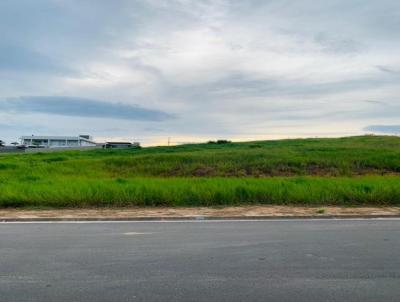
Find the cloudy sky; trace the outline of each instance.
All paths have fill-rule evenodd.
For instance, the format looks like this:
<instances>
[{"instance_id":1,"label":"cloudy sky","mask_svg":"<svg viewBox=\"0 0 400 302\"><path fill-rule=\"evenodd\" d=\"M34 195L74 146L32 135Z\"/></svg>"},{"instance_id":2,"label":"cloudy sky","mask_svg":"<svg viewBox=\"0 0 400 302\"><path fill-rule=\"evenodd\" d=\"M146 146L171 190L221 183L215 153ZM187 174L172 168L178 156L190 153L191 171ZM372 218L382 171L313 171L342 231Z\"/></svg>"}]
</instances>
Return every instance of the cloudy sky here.
<instances>
[{"instance_id":1,"label":"cloudy sky","mask_svg":"<svg viewBox=\"0 0 400 302\"><path fill-rule=\"evenodd\" d=\"M169 136L173 142L190 142L221 138L236 140L324 136L341 136L368 133L400 133L400 0L134 0L0 0L0 139L10 142L22 135L61 135L92 134L99 140L116 139L138 140L145 144L166 144Z\"/></svg>"}]
</instances>

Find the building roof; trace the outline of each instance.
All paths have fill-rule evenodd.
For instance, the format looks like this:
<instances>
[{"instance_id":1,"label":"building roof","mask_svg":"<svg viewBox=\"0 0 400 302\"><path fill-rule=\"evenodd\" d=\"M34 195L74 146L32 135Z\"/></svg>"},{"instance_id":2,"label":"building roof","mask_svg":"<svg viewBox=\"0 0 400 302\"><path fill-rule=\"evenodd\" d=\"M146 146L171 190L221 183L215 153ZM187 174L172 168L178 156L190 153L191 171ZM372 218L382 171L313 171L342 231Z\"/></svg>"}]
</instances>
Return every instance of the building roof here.
<instances>
[{"instance_id":1,"label":"building roof","mask_svg":"<svg viewBox=\"0 0 400 302\"><path fill-rule=\"evenodd\" d=\"M24 139L31 140L29 139L42 140L79 140L88 142L92 143L96 143L95 142L84 137L78 136L38 136L33 135L29 136L23 136L19 139L26 140Z\"/></svg>"}]
</instances>

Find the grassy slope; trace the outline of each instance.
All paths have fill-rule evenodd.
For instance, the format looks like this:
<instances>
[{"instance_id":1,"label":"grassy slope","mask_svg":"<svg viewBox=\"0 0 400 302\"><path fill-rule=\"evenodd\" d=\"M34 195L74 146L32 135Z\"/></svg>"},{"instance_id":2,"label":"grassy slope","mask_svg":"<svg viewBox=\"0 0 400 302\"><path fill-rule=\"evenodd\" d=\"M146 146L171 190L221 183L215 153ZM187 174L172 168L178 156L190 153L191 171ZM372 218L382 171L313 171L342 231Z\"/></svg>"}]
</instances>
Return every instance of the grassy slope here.
<instances>
[{"instance_id":1,"label":"grassy slope","mask_svg":"<svg viewBox=\"0 0 400 302\"><path fill-rule=\"evenodd\" d=\"M189 145L173 147L146 148L139 150L98 150L81 152L73 151L59 153L13 154L0 156L0 206L52 206L56 207L100 205L211 205L252 203L357 204L400 204L400 138L390 137L367 136L336 139L287 140L229 144L225 145Z\"/></svg>"}]
</instances>

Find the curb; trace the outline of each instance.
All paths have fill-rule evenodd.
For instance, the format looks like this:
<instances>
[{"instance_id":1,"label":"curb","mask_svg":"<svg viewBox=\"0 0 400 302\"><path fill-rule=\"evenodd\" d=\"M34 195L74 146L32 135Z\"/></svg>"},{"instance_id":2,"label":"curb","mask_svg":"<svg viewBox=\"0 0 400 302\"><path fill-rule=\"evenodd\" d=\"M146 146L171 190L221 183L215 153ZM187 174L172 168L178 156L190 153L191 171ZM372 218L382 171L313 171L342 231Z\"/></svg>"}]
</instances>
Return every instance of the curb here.
<instances>
[{"instance_id":1,"label":"curb","mask_svg":"<svg viewBox=\"0 0 400 302\"><path fill-rule=\"evenodd\" d=\"M0 217L0 223L15 222L90 222L118 222L163 221L206 221L225 220L223 221L236 220L252 221L259 220L314 220L353 219L375 219L396 218L400 218L400 215L394 215L322 215L318 216L314 215L310 216L226 216L222 217L216 216L175 216L165 217L161 216L141 217L84 217L66 217L68 218L60 217L34 217L30 218L8 217Z\"/></svg>"}]
</instances>

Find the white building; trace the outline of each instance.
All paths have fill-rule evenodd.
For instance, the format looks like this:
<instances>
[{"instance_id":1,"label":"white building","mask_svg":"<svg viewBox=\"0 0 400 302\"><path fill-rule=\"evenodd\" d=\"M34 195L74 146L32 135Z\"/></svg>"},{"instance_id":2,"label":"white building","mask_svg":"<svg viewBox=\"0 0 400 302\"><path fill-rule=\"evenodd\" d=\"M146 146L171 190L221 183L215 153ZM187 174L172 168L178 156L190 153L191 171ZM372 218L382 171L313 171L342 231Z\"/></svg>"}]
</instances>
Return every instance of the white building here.
<instances>
[{"instance_id":1,"label":"white building","mask_svg":"<svg viewBox=\"0 0 400 302\"><path fill-rule=\"evenodd\" d=\"M46 148L69 147L83 147L96 146L96 143L92 139L92 137L88 135L70 136L37 136L31 135L33 136L22 136L20 139L22 144L28 146L42 147Z\"/></svg>"}]
</instances>

